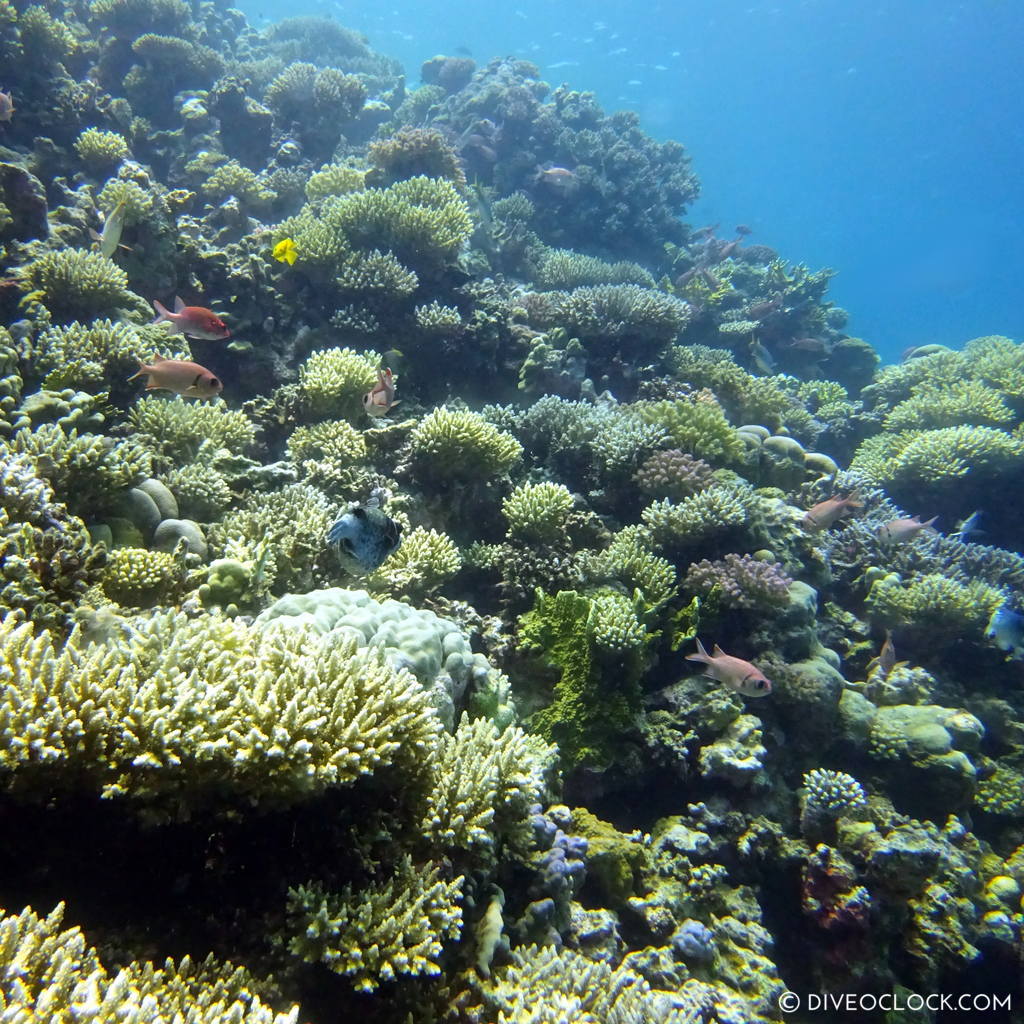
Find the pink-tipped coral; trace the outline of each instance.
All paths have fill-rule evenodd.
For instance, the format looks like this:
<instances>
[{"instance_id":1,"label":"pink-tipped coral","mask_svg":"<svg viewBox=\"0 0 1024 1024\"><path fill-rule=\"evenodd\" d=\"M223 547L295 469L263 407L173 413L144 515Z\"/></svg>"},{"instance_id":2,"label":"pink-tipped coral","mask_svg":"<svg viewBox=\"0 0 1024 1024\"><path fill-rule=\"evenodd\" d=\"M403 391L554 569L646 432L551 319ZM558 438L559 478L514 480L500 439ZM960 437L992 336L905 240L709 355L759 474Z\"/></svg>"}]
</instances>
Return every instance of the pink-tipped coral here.
<instances>
[{"instance_id":1,"label":"pink-tipped coral","mask_svg":"<svg viewBox=\"0 0 1024 1024\"><path fill-rule=\"evenodd\" d=\"M706 595L716 586L720 588L720 600L724 607L751 609L782 606L787 601L789 585L793 582L778 563L762 562L749 555L740 556L730 553L720 560L703 560L690 566L684 581L684 588L691 593Z\"/></svg>"},{"instance_id":2,"label":"pink-tipped coral","mask_svg":"<svg viewBox=\"0 0 1024 1024\"><path fill-rule=\"evenodd\" d=\"M677 449L655 452L643 464L635 475L635 481L644 492L658 498L667 498L677 502L702 490L712 482L712 467L703 460Z\"/></svg>"}]
</instances>

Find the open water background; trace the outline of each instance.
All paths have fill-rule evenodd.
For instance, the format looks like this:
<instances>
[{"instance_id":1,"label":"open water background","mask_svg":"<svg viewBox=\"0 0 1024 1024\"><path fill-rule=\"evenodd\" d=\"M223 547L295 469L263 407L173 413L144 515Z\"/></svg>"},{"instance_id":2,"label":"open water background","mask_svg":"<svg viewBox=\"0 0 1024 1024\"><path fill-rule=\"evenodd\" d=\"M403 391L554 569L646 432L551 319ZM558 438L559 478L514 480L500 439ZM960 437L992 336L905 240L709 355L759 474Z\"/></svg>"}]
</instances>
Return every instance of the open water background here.
<instances>
[{"instance_id":1,"label":"open water background","mask_svg":"<svg viewBox=\"0 0 1024 1024\"><path fill-rule=\"evenodd\" d=\"M1018 0L899 0L863 3L852 0L679 0L644 4L619 0L402 0L388 3L335 0L246 0L241 6L255 25L297 14L327 14L366 34L374 47L403 61L414 86L424 59L464 47L480 63L509 53L536 61L548 81L594 91L606 109L635 108L649 133L685 143L704 188L701 200L685 216L693 224L721 222L723 238L737 222L755 229L751 240L773 246L788 260L836 268L831 297L851 313L848 331L868 339L889 362L908 346L936 342L957 346L982 334L1024 335L1024 186L1024 61L1024 4Z\"/></svg>"}]
</instances>

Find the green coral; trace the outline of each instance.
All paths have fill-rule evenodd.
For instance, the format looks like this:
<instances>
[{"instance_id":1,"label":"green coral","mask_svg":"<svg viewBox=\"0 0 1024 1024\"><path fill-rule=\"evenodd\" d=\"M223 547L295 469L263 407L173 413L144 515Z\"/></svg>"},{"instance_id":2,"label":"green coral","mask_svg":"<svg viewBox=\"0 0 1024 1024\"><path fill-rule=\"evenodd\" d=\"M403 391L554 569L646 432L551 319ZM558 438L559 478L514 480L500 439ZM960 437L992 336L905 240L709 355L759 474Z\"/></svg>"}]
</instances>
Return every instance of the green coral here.
<instances>
[{"instance_id":1,"label":"green coral","mask_svg":"<svg viewBox=\"0 0 1024 1024\"><path fill-rule=\"evenodd\" d=\"M725 463L736 462L743 457L743 444L736 431L730 425L721 406L717 402L698 399L681 399L651 403L642 403L637 407L640 414L646 421L663 428L675 448L712 462Z\"/></svg>"},{"instance_id":2,"label":"green coral","mask_svg":"<svg viewBox=\"0 0 1024 1024\"><path fill-rule=\"evenodd\" d=\"M1024 439L992 427L980 426L957 426L932 430L906 431L895 434L884 433L868 439L860 445L850 464L850 472L863 474L881 485L893 484L905 486L953 486L968 476L995 475L1019 467L1024 459Z\"/></svg>"},{"instance_id":3,"label":"green coral","mask_svg":"<svg viewBox=\"0 0 1024 1024\"><path fill-rule=\"evenodd\" d=\"M117 548L110 554L101 581L103 592L110 599L125 607L142 608L152 608L159 604L170 604L183 587L183 571L180 561L171 553L135 548Z\"/></svg>"},{"instance_id":4,"label":"green coral","mask_svg":"<svg viewBox=\"0 0 1024 1024\"><path fill-rule=\"evenodd\" d=\"M547 482L536 484L521 484L503 501L502 509L508 523L508 537L517 539L550 543L564 537L568 518L574 506L573 496L564 485Z\"/></svg>"},{"instance_id":5,"label":"green coral","mask_svg":"<svg viewBox=\"0 0 1024 1024\"><path fill-rule=\"evenodd\" d=\"M263 807L299 802L395 763L415 777L421 752L433 748L440 726L425 689L408 673L391 669L377 652L358 649L354 638L337 634L324 637L307 628L263 629L208 614L193 620L182 614L162 612L131 620L131 633L110 644L81 645L74 639L58 649L50 636L9 618L0 625L0 646L7 684L0 698L0 763L14 788L93 785L107 797L130 797L166 816L181 816L225 799L258 800Z\"/></svg>"},{"instance_id":6,"label":"green coral","mask_svg":"<svg viewBox=\"0 0 1024 1024\"><path fill-rule=\"evenodd\" d=\"M666 500L653 503L642 512L642 520L649 529L655 545L667 548L689 547L710 539L732 534L749 533L759 511L759 499L752 489L743 482L715 484L677 504Z\"/></svg>"},{"instance_id":7,"label":"green coral","mask_svg":"<svg viewBox=\"0 0 1024 1024\"><path fill-rule=\"evenodd\" d=\"M90 586L98 581L105 562L104 550L93 545L84 524L54 503L52 489L35 471L33 464L24 456L5 454L0 465L0 606L7 611L19 611L32 622L61 632L65 630L75 609Z\"/></svg>"},{"instance_id":8,"label":"green coral","mask_svg":"<svg viewBox=\"0 0 1024 1024\"><path fill-rule=\"evenodd\" d=\"M438 975L444 939L458 939L462 926L462 911L458 905L464 880L462 876L445 882L438 864L414 866L406 857L386 883L354 891L350 885L337 895L326 893L321 885L313 884L289 891L291 926L296 934L289 944L289 951L307 961L325 963L333 972L352 978L355 989L369 992L399 976Z\"/></svg>"},{"instance_id":9,"label":"green coral","mask_svg":"<svg viewBox=\"0 0 1024 1024\"><path fill-rule=\"evenodd\" d=\"M346 347L313 351L300 366L298 384L300 400L304 409L315 418L342 417L351 421L362 415L362 397L377 384L378 358Z\"/></svg>"},{"instance_id":10,"label":"green coral","mask_svg":"<svg viewBox=\"0 0 1024 1024\"><path fill-rule=\"evenodd\" d=\"M103 318L84 325L76 321L68 325L49 327L35 339L32 357L33 369L44 378L45 387L51 388L100 386L123 382L138 369L140 356L152 348L153 340L147 329ZM163 340L163 351L167 358L188 358L190 354L182 338Z\"/></svg>"},{"instance_id":11,"label":"green coral","mask_svg":"<svg viewBox=\"0 0 1024 1024\"><path fill-rule=\"evenodd\" d=\"M72 249L62 249L45 253L21 268L20 274L27 290L42 303L57 322L84 321L123 309L136 310L143 306L139 297L129 290L127 274L111 260L98 253Z\"/></svg>"},{"instance_id":12,"label":"green coral","mask_svg":"<svg viewBox=\"0 0 1024 1024\"><path fill-rule=\"evenodd\" d=\"M0 446L0 450L26 456L33 464L37 473L51 484L58 497L76 512L96 511L111 505L122 491L151 475L151 459L149 453L134 439L118 441L104 436L80 433L75 429L66 430L58 424L44 423L32 430L22 429L14 433L7 445Z\"/></svg>"},{"instance_id":13,"label":"green coral","mask_svg":"<svg viewBox=\"0 0 1024 1024\"><path fill-rule=\"evenodd\" d=\"M455 258L471 233L472 223L467 204L452 183L446 180L417 176L384 188L349 192L324 201L317 210L307 207L296 217L282 223L276 230L275 238L292 237L304 264L322 268L327 272L337 274L347 258L356 253L390 252L404 267L419 273L434 273Z\"/></svg>"},{"instance_id":14,"label":"green coral","mask_svg":"<svg viewBox=\"0 0 1024 1024\"><path fill-rule=\"evenodd\" d=\"M0 909L0 1003L10 1021L43 1021L64 1024L73 1020L114 1021L188 1021L192 1024L295 1024L298 1006L285 1013L276 1013L253 992L258 986L248 971L215 961L212 955L197 965L187 956L177 963L169 959L159 968L148 962L131 962L112 973L101 962L97 950L88 944L78 927L62 929L64 909L63 902L43 919L28 906L15 916Z\"/></svg>"},{"instance_id":15,"label":"green coral","mask_svg":"<svg viewBox=\"0 0 1024 1024\"><path fill-rule=\"evenodd\" d=\"M203 522L211 522L219 519L231 505L235 496L227 480L214 466L201 462L192 462L166 473L163 479L177 500L181 515Z\"/></svg>"},{"instance_id":16,"label":"green coral","mask_svg":"<svg viewBox=\"0 0 1024 1024\"><path fill-rule=\"evenodd\" d=\"M319 171L311 175L305 185L305 195L310 202L365 189L365 171L358 168L342 164L330 164L321 166Z\"/></svg>"},{"instance_id":17,"label":"green coral","mask_svg":"<svg viewBox=\"0 0 1024 1024\"><path fill-rule=\"evenodd\" d=\"M132 225L142 222L150 216L154 209L155 202L153 193L145 189L135 181L129 179L111 178L106 182L97 199L97 205L108 215L118 207L123 207L125 225Z\"/></svg>"},{"instance_id":18,"label":"green coral","mask_svg":"<svg viewBox=\"0 0 1024 1024\"><path fill-rule=\"evenodd\" d=\"M75 143L75 150L82 161L93 172L104 170L124 159L129 154L129 147L124 138L118 133L94 128L86 128L79 136Z\"/></svg>"},{"instance_id":19,"label":"green coral","mask_svg":"<svg viewBox=\"0 0 1024 1024\"><path fill-rule=\"evenodd\" d=\"M253 444L256 427L242 411L229 409L222 400L205 403L188 402L177 396L172 399L149 396L141 399L133 406L129 418L139 442L150 450L161 460L169 464L181 464L194 457L203 443L207 442L236 454L241 454Z\"/></svg>"},{"instance_id":20,"label":"green coral","mask_svg":"<svg viewBox=\"0 0 1024 1024\"><path fill-rule=\"evenodd\" d=\"M462 558L456 545L447 535L434 530L418 527L402 539L401 545L369 579L368 584L372 590L381 589L391 594L409 598L419 598L434 591L462 569Z\"/></svg>"},{"instance_id":21,"label":"green coral","mask_svg":"<svg viewBox=\"0 0 1024 1024\"><path fill-rule=\"evenodd\" d=\"M992 614L1006 600L1001 591L979 580L961 581L933 572L905 580L895 574L889 574L873 583L866 599L868 610L875 620L888 626L909 626L924 633L933 644L942 645L965 636L979 636L983 633Z\"/></svg>"},{"instance_id":22,"label":"green coral","mask_svg":"<svg viewBox=\"0 0 1024 1024\"><path fill-rule=\"evenodd\" d=\"M368 449L364 436L345 420L331 420L308 426L299 426L290 436L287 446L288 457L297 466L303 479L331 494L357 497L357 492L367 489L368 471L363 465L368 455Z\"/></svg>"},{"instance_id":23,"label":"green coral","mask_svg":"<svg viewBox=\"0 0 1024 1024\"><path fill-rule=\"evenodd\" d=\"M231 160L215 169L201 186L201 191L210 202L222 202L232 195L244 205L260 208L276 200L276 193L266 187L255 172L233 160Z\"/></svg>"},{"instance_id":24,"label":"green coral","mask_svg":"<svg viewBox=\"0 0 1024 1024\"><path fill-rule=\"evenodd\" d=\"M616 582L622 585L630 592L639 591L649 608L656 608L668 602L676 592L676 572L671 562L653 553L648 532L639 526L630 526L619 531L604 551L587 553L582 561L585 578L594 583Z\"/></svg>"},{"instance_id":25,"label":"green coral","mask_svg":"<svg viewBox=\"0 0 1024 1024\"><path fill-rule=\"evenodd\" d=\"M536 277L537 284L546 289L557 290L568 290L583 286L633 284L652 289L656 286L651 274L638 264L625 261L611 263L567 249L553 249L546 252L539 262Z\"/></svg>"},{"instance_id":26,"label":"green coral","mask_svg":"<svg viewBox=\"0 0 1024 1024\"><path fill-rule=\"evenodd\" d=\"M490 424L479 414L465 410L451 410L440 406L417 423L409 439L408 457L421 482L462 481L489 479L505 474L522 456L522 446L513 437Z\"/></svg>"},{"instance_id":27,"label":"green coral","mask_svg":"<svg viewBox=\"0 0 1024 1024\"><path fill-rule=\"evenodd\" d=\"M615 744L631 726L638 709L638 659L644 638L619 601L608 592L599 601L570 590L551 595L537 591L534 609L520 618L520 641L525 650L531 651L558 673L551 703L531 715L530 728L545 739L556 744L565 763L573 766L583 763L602 764L612 760Z\"/></svg>"},{"instance_id":28,"label":"green coral","mask_svg":"<svg viewBox=\"0 0 1024 1024\"><path fill-rule=\"evenodd\" d=\"M61 61L74 52L77 45L74 35L64 22L55 18L42 6L34 5L25 8L18 20L18 27L21 45L27 53L32 54L35 60L44 63Z\"/></svg>"},{"instance_id":29,"label":"green coral","mask_svg":"<svg viewBox=\"0 0 1024 1024\"><path fill-rule=\"evenodd\" d=\"M915 388L911 396L898 404L888 413L883 422L884 429L891 432L906 430L923 430L964 425L1000 427L1014 421L1014 413L995 389L973 380L954 382L945 386L925 384Z\"/></svg>"},{"instance_id":30,"label":"green coral","mask_svg":"<svg viewBox=\"0 0 1024 1024\"><path fill-rule=\"evenodd\" d=\"M974 804L983 812L1014 818L1024 818L1024 774L1019 767L995 762L991 769L980 778Z\"/></svg>"},{"instance_id":31,"label":"green coral","mask_svg":"<svg viewBox=\"0 0 1024 1024\"><path fill-rule=\"evenodd\" d=\"M154 31L172 33L181 32L190 22L190 6L183 0L92 0L89 9L94 22L112 30L116 36L123 38L134 38L146 32Z\"/></svg>"},{"instance_id":32,"label":"green coral","mask_svg":"<svg viewBox=\"0 0 1024 1024\"><path fill-rule=\"evenodd\" d=\"M460 313L457 307L444 305L435 300L429 303L417 306L414 311L417 326L424 330L432 333L447 334L457 331L462 325Z\"/></svg>"},{"instance_id":33,"label":"green coral","mask_svg":"<svg viewBox=\"0 0 1024 1024\"><path fill-rule=\"evenodd\" d=\"M333 505L321 492L301 482L267 494L255 494L250 497L245 507L229 512L211 533L217 541L225 543L230 539L240 540L253 549L264 540L274 553L273 564L266 566L267 585L276 594L288 592L305 592L311 589L317 572L316 565L326 546L326 533L337 516Z\"/></svg>"},{"instance_id":34,"label":"green coral","mask_svg":"<svg viewBox=\"0 0 1024 1024\"><path fill-rule=\"evenodd\" d=\"M532 844L529 830L524 828L533 806L541 800L546 790L544 774L555 759L556 750L515 726L501 730L490 720L481 718L471 722L464 716L455 732L443 735L434 767L435 780L420 828L432 841L449 850L469 850L493 857L500 842L513 842L525 853Z\"/></svg>"}]
</instances>

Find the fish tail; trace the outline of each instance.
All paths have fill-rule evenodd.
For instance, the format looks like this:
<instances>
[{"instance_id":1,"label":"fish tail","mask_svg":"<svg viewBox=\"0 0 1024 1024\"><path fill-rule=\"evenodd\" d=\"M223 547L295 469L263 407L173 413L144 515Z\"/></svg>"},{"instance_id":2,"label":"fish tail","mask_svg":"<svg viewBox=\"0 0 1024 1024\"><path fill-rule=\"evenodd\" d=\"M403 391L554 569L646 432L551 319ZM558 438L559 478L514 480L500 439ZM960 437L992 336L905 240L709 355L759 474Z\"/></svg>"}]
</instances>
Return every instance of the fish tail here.
<instances>
[{"instance_id":1,"label":"fish tail","mask_svg":"<svg viewBox=\"0 0 1024 1024\"><path fill-rule=\"evenodd\" d=\"M133 380L147 373L150 369L144 361L138 358L139 368L137 372L127 379L129 381Z\"/></svg>"},{"instance_id":2,"label":"fish tail","mask_svg":"<svg viewBox=\"0 0 1024 1024\"><path fill-rule=\"evenodd\" d=\"M154 324L160 323L165 321L173 323L169 310L158 300L153 300L153 305L154 309L158 315L151 323Z\"/></svg>"},{"instance_id":3,"label":"fish tail","mask_svg":"<svg viewBox=\"0 0 1024 1024\"><path fill-rule=\"evenodd\" d=\"M710 664L711 659L706 650L703 646L699 638L695 638L698 650L694 653L685 656L686 660Z\"/></svg>"}]
</instances>

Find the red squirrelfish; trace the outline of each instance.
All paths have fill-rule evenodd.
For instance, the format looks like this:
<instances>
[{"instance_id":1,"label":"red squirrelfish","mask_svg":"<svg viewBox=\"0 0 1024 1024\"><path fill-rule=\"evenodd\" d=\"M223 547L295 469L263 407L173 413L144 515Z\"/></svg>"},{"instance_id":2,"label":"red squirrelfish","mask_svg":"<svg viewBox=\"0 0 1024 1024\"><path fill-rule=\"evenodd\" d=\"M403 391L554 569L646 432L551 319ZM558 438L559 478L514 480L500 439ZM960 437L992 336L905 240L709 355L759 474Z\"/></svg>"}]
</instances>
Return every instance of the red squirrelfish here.
<instances>
[{"instance_id":1,"label":"red squirrelfish","mask_svg":"<svg viewBox=\"0 0 1024 1024\"><path fill-rule=\"evenodd\" d=\"M930 528L938 520L936 516L925 522L920 522L919 517L915 516L911 518L901 518L890 521L880 526L877 531L878 539L885 543L894 543L899 544L911 541L923 530Z\"/></svg>"},{"instance_id":2,"label":"red squirrelfish","mask_svg":"<svg viewBox=\"0 0 1024 1024\"><path fill-rule=\"evenodd\" d=\"M755 665L745 660L727 655L716 643L713 655L709 655L697 638L698 653L686 655L687 660L705 664L705 675L720 682L747 697L763 697L772 693L772 684Z\"/></svg>"},{"instance_id":3,"label":"red squirrelfish","mask_svg":"<svg viewBox=\"0 0 1024 1024\"><path fill-rule=\"evenodd\" d=\"M363 407L368 415L375 418L382 417L399 402L395 398L395 384L391 369L378 370L378 382L371 391L367 392L363 397Z\"/></svg>"},{"instance_id":4,"label":"red squirrelfish","mask_svg":"<svg viewBox=\"0 0 1024 1024\"><path fill-rule=\"evenodd\" d=\"M153 323L170 322L173 328L172 333L182 333L188 336L202 340L221 340L230 337L230 331L224 322L215 313L204 307L186 306L181 298L175 297L175 312L171 313L158 301L154 301L153 305L158 315Z\"/></svg>"},{"instance_id":5,"label":"red squirrelfish","mask_svg":"<svg viewBox=\"0 0 1024 1024\"><path fill-rule=\"evenodd\" d=\"M806 512L802 521L805 528L811 530L823 530L827 529L843 516L852 511L863 508L856 491L847 497L841 497L835 496L819 503Z\"/></svg>"},{"instance_id":6,"label":"red squirrelfish","mask_svg":"<svg viewBox=\"0 0 1024 1024\"><path fill-rule=\"evenodd\" d=\"M195 362L164 358L156 353L151 364L145 364L140 359L140 369L129 380L147 374L146 390L166 389L184 397L213 398L222 391L223 384L213 373Z\"/></svg>"},{"instance_id":7,"label":"red squirrelfish","mask_svg":"<svg viewBox=\"0 0 1024 1024\"><path fill-rule=\"evenodd\" d=\"M0 91L0 122L10 122L15 111L12 93Z\"/></svg>"}]
</instances>

